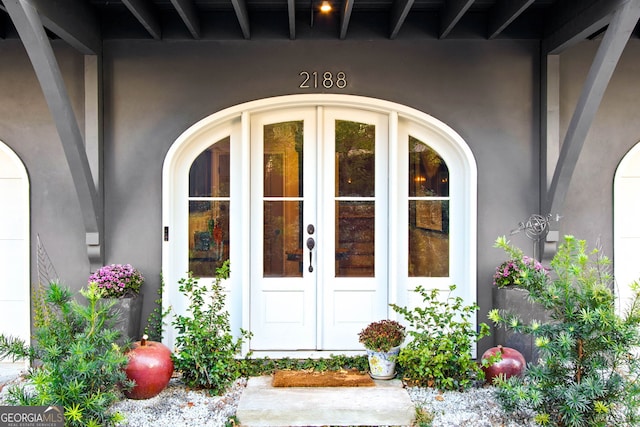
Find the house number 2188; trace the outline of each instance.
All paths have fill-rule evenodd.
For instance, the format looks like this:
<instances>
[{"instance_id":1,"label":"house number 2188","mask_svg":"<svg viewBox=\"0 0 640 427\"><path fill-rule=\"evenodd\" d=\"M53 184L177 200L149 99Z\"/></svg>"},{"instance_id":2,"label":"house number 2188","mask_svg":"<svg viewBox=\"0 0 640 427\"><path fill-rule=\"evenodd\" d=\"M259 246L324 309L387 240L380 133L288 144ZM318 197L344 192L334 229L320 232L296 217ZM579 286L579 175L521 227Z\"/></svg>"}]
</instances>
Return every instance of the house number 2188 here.
<instances>
[{"instance_id":1,"label":"house number 2188","mask_svg":"<svg viewBox=\"0 0 640 427\"><path fill-rule=\"evenodd\" d=\"M316 71L312 72L303 71L298 74L301 76L302 80L299 87L303 89L314 88L312 89L321 88L330 89L334 87L341 89L345 88L347 85L347 74L341 71L335 74L329 71L326 71L321 74Z\"/></svg>"}]
</instances>

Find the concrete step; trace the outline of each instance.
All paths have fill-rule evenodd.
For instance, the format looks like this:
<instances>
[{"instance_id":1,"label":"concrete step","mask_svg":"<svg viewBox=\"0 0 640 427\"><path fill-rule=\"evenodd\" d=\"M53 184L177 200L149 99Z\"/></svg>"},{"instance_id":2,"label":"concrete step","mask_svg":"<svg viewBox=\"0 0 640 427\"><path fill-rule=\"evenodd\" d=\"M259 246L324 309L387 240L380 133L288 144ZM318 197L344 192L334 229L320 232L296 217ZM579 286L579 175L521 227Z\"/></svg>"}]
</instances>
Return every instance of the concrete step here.
<instances>
[{"instance_id":1,"label":"concrete step","mask_svg":"<svg viewBox=\"0 0 640 427\"><path fill-rule=\"evenodd\" d=\"M306 387L276 388L271 386L272 376L251 377L240 399L236 414L238 420L243 427L284 426L407 426L411 425L415 415L415 408L400 380L375 380L375 387L330 387L310 388Z\"/></svg>"}]
</instances>

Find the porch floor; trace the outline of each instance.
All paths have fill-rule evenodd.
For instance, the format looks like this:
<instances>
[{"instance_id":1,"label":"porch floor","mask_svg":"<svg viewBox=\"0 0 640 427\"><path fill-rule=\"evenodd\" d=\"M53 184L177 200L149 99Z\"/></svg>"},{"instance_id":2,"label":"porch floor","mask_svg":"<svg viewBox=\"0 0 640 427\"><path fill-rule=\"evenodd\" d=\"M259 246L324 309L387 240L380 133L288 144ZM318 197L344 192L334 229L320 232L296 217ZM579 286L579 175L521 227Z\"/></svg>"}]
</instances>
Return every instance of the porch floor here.
<instances>
[{"instance_id":1,"label":"porch floor","mask_svg":"<svg viewBox=\"0 0 640 427\"><path fill-rule=\"evenodd\" d=\"M240 399L236 414L238 420L243 427L282 426L409 426L415 418L415 408L400 380L381 381L375 380L375 387L330 387L310 388L306 387L276 388L271 386L272 376L251 377Z\"/></svg>"}]
</instances>

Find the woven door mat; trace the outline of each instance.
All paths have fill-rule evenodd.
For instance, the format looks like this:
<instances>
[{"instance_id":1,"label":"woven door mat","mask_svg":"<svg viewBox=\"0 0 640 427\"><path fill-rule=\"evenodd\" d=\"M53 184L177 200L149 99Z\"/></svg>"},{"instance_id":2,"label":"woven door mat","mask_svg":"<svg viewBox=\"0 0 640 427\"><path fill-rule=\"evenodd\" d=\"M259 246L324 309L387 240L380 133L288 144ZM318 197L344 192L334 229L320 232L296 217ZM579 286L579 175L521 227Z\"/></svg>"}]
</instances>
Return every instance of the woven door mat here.
<instances>
[{"instance_id":1,"label":"woven door mat","mask_svg":"<svg viewBox=\"0 0 640 427\"><path fill-rule=\"evenodd\" d=\"M356 370L324 371L319 372L315 371L295 370L278 370L273 375L272 387L368 387L375 386L374 382L368 374L360 372Z\"/></svg>"}]
</instances>

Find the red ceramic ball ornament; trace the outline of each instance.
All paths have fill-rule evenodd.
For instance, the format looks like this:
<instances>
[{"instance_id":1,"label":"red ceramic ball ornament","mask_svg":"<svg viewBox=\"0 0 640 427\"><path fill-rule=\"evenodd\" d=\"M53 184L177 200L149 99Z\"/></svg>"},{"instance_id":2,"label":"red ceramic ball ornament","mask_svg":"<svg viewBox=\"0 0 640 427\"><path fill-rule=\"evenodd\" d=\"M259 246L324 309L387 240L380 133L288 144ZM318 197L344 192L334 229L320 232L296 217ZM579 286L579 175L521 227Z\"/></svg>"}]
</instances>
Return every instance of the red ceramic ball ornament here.
<instances>
[{"instance_id":1,"label":"red ceramic ball ornament","mask_svg":"<svg viewBox=\"0 0 640 427\"><path fill-rule=\"evenodd\" d=\"M491 384L495 378L502 375L505 379L514 376L521 376L526 368L526 361L523 355L518 351L512 348L500 346L491 348L484 352L481 359L486 359L500 352L502 359L489 366L482 368L485 374L485 381Z\"/></svg>"},{"instance_id":2,"label":"red ceramic ball ornament","mask_svg":"<svg viewBox=\"0 0 640 427\"><path fill-rule=\"evenodd\" d=\"M126 396L131 399L147 399L156 396L167 386L174 371L174 367L170 349L161 343L147 340L146 334L141 341L134 342L132 348L127 354L129 361L124 371L129 379L135 381L136 385L129 391L124 392Z\"/></svg>"}]
</instances>

